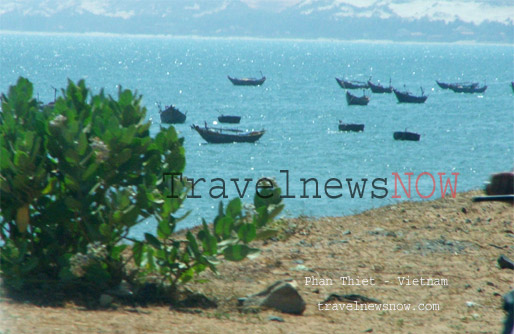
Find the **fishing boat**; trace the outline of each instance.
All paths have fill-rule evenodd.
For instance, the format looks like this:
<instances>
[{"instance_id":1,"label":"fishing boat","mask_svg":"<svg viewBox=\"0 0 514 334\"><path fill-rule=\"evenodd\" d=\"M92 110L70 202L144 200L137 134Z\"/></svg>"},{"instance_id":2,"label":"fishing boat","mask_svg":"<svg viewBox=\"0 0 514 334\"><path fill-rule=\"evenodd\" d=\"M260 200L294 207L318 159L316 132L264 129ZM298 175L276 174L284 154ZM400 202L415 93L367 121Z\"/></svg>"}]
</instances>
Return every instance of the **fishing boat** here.
<instances>
[{"instance_id":1,"label":"fishing boat","mask_svg":"<svg viewBox=\"0 0 514 334\"><path fill-rule=\"evenodd\" d=\"M422 88L421 89L422 95L420 96L413 95L413 94L407 91L399 91L395 89L394 88L394 92L396 96L399 103L416 103L420 104L425 102L428 97L428 96L424 95L424 92Z\"/></svg>"},{"instance_id":2,"label":"fishing boat","mask_svg":"<svg viewBox=\"0 0 514 334\"><path fill-rule=\"evenodd\" d=\"M474 87L478 86L478 83L468 82L446 83L436 80L436 82L440 88L445 89L450 89L453 85L453 87L457 86L468 87Z\"/></svg>"},{"instance_id":3,"label":"fishing boat","mask_svg":"<svg viewBox=\"0 0 514 334\"><path fill-rule=\"evenodd\" d=\"M437 80L436 81L437 84L440 88L445 89L449 89L450 84L451 85L450 83L446 83L440 82Z\"/></svg>"},{"instance_id":4,"label":"fishing boat","mask_svg":"<svg viewBox=\"0 0 514 334\"><path fill-rule=\"evenodd\" d=\"M160 103L158 105L160 114L161 122L169 124L184 123L186 119L186 114L185 114L178 110L175 106L171 105L172 106L166 106L164 110L162 110Z\"/></svg>"},{"instance_id":5,"label":"fishing boat","mask_svg":"<svg viewBox=\"0 0 514 334\"><path fill-rule=\"evenodd\" d=\"M406 131L400 131L398 132L394 132L393 137L396 140L417 141L421 140L420 139L420 134Z\"/></svg>"},{"instance_id":6,"label":"fishing boat","mask_svg":"<svg viewBox=\"0 0 514 334\"><path fill-rule=\"evenodd\" d=\"M457 93L484 93L488 86L484 84L482 87L478 87L478 85L462 85L459 84L455 85L450 85L449 89Z\"/></svg>"},{"instance_id":7,"label":"fishing boat","mask_svg":"<svg viewBox=\"0 0 514 334\"><path fill-rule=\"evenodd\" d=\"M221 123L228 123L235 124L240 123L241 116L225 115L221 115L219 116L218 117L218 121Z\"/></svg>"},{"instance_id":8,"label":"fishing boat","mask_svg":"<svg viewBox=\"0 0 514 334\"><path fill-rule=\"evenodd\" d=\"M368 79L368 84L370 88L373 93L391 93L393 92L393 88L391 85L391 78L389 82L389 87L385 87L379 84L374 84L370 81L371 79L371 77L369 81Z\"/></svg>"},{"instance_id":9,"label":"fishing boat","mask_svg":"<svg viewBox=\"0 0 514 334\"><path fill-rule=\"evenodd\" d=\"M247 132L238 129L234 129L218 128L208 127L206 123L203 128L194 124L190 127L195 130L199 133L201 137L209 143L229 143L240 142L253 143L260 139L265 132L264 130Z\"/></svg>"},{"instance_id":10,"label":"fishing boat","mask_svg":"<svg viewBox=\"0 0 514 334\"><path fill-rule=\"evenodd\" d=\"M260 79L254 78L234 78L230 76L227 76L230 81L231 81L233 85L240 86L259 86L263 84L266 79L266 77L262 75L262 71L261 73L261 77Z\"/></svg>"},{"instance_id":11,"label":"fishing boat","mask_svg":"<svg viewBox=\"0 0 514 334\"><path fill-rule=\"evenodd\" d=\"M360 97L353 95L347 91L346 94L347 105L359 105L364 106L368 104L370 100L368 96L364 95Z\"/></svg>"},{"instance_id":12,"label":"fishing boat","mask_svg":"<svg viewBox=\"0 0 514 334\"><path fill-rule=\"evenodd\" d=\"M339 121L339 126L338 124L339 131L356 132L360 132L364 131L364 124L345 123L342 123L342 121Z\"/></svg>"},{"instance_id":13,"label":"fishing boat","mask_svg":"<svg viewBox=\"0 0 514 334\"><path fill-rule=\"evenodd\" d=\"M335 79L342 89L365 89L369 88L369 86L366 82L358 81L352 80L354 81L349 81L341 79L340 79L336 77Z\"/></svg>"}]
</instances>

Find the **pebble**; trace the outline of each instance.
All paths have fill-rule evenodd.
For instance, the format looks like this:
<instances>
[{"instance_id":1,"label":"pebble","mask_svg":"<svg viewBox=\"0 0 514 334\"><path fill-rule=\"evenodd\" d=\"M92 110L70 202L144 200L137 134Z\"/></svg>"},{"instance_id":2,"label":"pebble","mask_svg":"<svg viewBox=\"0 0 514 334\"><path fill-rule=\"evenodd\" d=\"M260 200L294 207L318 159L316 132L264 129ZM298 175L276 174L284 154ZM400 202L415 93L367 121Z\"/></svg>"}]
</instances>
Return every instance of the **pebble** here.
<instances>
[{"instance_id":1,"label":"pebble","mask_svg":"<svg viewBox=\"0 0 514 334\"><path fill-rule=\"evenodd\" d=\"M270 321L285 322L286 321L282 318L278 316L270 315L268 318L269 322Z\"/></svg>"}]
</instances>

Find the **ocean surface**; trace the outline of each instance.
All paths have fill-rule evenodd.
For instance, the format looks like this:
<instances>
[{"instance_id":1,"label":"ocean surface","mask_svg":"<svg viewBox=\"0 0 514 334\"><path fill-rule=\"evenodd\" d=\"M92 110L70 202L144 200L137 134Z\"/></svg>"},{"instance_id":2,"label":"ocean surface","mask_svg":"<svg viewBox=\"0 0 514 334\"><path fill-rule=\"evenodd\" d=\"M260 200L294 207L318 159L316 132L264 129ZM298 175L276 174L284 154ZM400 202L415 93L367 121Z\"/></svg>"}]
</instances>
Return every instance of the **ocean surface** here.
<instances>
[{"instance_id":1,"label":"ocean surface","mask_svg":"<svg viewBox=\"0 0 514 334\"><path fill-rule=\"evenodd\" d=\"M211 183L210 179L221 178L226 181L227 194L231 199L238 194L230 178L240 179L252 178L244 201L251 204L257 178L273 177L284 189L287 177L280 170L289 170L289 193L297 198L285 200L284 216L334 216L347 215L405 200L405 194L399 199L394 199L394 173L414 172L412 187L413 199L422 200L415 192L415 178L424 171L433 174L437 183L433 198L441 197L438 173L459 173L457 191L481 188L491 173L514 168L514 94L509 84L514 80L514 45L409 44L319 41L217 39L119 36L43 35L10 34L0 34L0 92L6 92L19 76L30 78L41 101L50 102L54 96L53 87L64 88L68 78L74 81L84 78L95 93L102 88L115 96L119 85L142 94L154 135L161 127L156 101L166 105L173 104L187 114L187 122L175 126L185 140L187 166L184 175L195 178L206 178L207 184L199 183L195 192L203 199L188 199L177 214L193 211L180 227L197 226L203 217L208 221L215 216L219 200L210 198L209 189L220 182ZM373 81L388 85L390 77L393 86L419 94L421 86L429 97L425 104L398 104L394 94L371 94L371 101L367 107L347 106L345 91L336 84L335 77L366 81L371 76ZM265 135L256 144L208 144L190 128L190 124L212 124L220 113L242 116L240 129L266 129ZM458 94L438 88L435 79L446 82L476 81L489 87L484 94ZM260 70L268 78L261 87L235 87L229 81L226 75L260 77ZM346 181L347 177L357 181L368 178L363 198L351 198ZM388 178L386 198L371 198L371 181L376 178ZM393 141L393 132L407 129L422 134L419 142ZM341 179L344 189L331 189L330 194L343 194L341 198L331 199L324 192L324 183L331 178ZM363 133L338 132L338 121L366 124ZM300 198L303 194L302 178L318 178L320 198L312 198L314 191L311 183L307 188L308 198ZM424 175L417 186L421 194L428 195L434 189L430 176ZM154 231L155 223L150 220L134 228L135 235Z\"/></svg>"}]
</instances>

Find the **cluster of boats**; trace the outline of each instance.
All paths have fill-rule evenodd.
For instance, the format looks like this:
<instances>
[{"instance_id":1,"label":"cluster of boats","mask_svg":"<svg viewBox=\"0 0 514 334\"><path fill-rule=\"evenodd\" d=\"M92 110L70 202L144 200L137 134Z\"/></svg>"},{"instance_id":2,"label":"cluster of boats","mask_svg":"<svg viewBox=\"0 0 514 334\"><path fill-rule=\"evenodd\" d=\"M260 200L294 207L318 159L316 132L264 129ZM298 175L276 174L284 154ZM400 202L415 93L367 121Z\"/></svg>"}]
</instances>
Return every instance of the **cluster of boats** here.
<instances>
[{"instance_id":1,"label":"cluster of boats","mask_svg":"<svg viewBox=\"0 0 514 334\"><path fill-rule=\"evenodd\" d=\"M367 82L352 80L346 80L335 77L337 82L341 88L346 89L346 99L348 105L356 105L365 106L370 102L370 98L366 95L365 90L362 96L357 96L351 93L347 90L364 89L362 90L370 89L372 93L381 94L387 94L394 93L399 103L423 103L427 100L428 96L424 94L423 88L421 86L421 95L415 95L406 90L402 91L395 89L391 84L391 79L388 86L383 86L379 83L375 83L371 82L371 76ZM205 122L204 127L194 124L190 127L199 133L200 136L209 143L255 142L261 138L265 132L264 130L258 131L245 131L237 129L233 129L210 127ZM437 85L443 89L449 89L458 93L483 93L487 88L487 84L480 87L478 83L472 82L467 82L445 83L436 80ZM162 123L176 124L185 122L187 116L174 106L166 106L163 110L158 103ZM231 83L236 86L260 86L265 82L266 78L261 71L261 78L253 78L249 77L237 78L227 76ZM412 132L404 131L398 131L393 133L393 138L397 140L420 141L420 134ZM339 131L361 132L364 131L364 124L346 123L339 121ZM239 124L242 116L230 115L221 115L217 118L220 123ZM514 82L511 82L512 88L514 92Z\"/></svg>"},{"instance_id":2,"label":"cluster of boats","mask_svg":"<svg viewBox=\"0 0 514 334\"><path fill-rule=\"evenodd\" d=\"M372 93L381 94L387 94L394 93L399 103L424 103L428 97L424 93L423 88L421 88L421 95L417 96L406 90L402 91L395 89L391 84L391 79L388 86L383 86L379 83L375 84L371 81L371 77L367 82L357 81L349 81L335 77L337 82L341 88L349 90L352 89L370 89ZM347 105L357 105L364 106L369 103L370 99L365 93L361 96L354 95L347 91L346 92Z\"/></svg>"},{"instance_id":3,"label":"cluster of boats","mask_svg":"<svg viewBox=\"0 0 514 334\"><path fill-rule=\"evenodd\" d=\"M266 130L256 131L246 131L235 129L209 127L205 121L204 127L194 124L190 127L197 132L203 139L209 143L225 143L244 142L253 143L260 139L264 134ZM166 106L164 111L158 103L161 121L163 123L171 124L184 123L186 119L186 114L183 113L174 106ZM229 76L227 76L231 83L236 86L260 86L265 82L266 78L261 71L261 78L236 78ZM241 120L241 116L233 115L223 115L218 116L219 123L239 124Z\"/></svg>"}]
</instances>

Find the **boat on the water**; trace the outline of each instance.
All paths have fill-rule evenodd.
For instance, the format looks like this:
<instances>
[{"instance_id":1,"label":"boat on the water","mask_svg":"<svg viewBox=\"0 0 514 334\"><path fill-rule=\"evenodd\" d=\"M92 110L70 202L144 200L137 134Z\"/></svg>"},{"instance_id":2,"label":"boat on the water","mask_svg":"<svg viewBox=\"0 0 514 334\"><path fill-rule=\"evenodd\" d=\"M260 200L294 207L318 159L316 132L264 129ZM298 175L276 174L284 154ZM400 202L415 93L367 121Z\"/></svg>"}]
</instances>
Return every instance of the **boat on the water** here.
<instances>
[{"instance_id":1,"label":"boat on the water","mask_svg":"<svg viewBox=\"0 0 514 334\"><path fill-rule=\"evenodd\" d=\"M364 95L360 97L353 95L347 91L346 94L347 105L359 105L364 106L368 104L370 100L370 99L368 96Z\"/></svg>"},{"instance_id":2,"label":"boat on the water","mask_svg":"<svg viewBox=\"0 0 514 334\"><path fill-rule=\"evenodd\" d=\"M338 124L339 131L356 132L360 132L364 131L364 124L346 123L342 123L342 121L339 121L339 126Z\"/></svg>"},{"instance_id":3,"label":"boat on the water","mask_svg":"<svg viewBox=\"0 0 514 334\"><path fill-rule=\"evenodd\" d=\"M369 85L365 82L353 80L351 81L340 79L336 77L335 79L342 89L365 89L369 88Z\"/></svg>"},{"instance_id":4,"label":"boat on the water","mask_svg":"<svg viewBox=\"0 0 514 334\"><path fill-rule=\"evenodd\" d=\"M415 141L419 141L420 139L420 134L406 131L397 131L399 132L394 132L393 136L395 140L400 140Z\"/></svg>"},{"instance_id":5,"label":"boat on the water","mask_svg":"<svg viewBox=\"0 0 514 334\"><path fill-rule=\"evenodd\" d=\"M236 78L229 76L227 76L230 81L231 81L233 85L240 86L259 86L263 84L266 79L266 77L262 75L262 71L261 73L261 77L260 79L256 78L251 78L247 77L243 78Z\"/></svg>"},{"instance_id":6,"label":"boat on the water","mask_svg":"<svg viewBox=\"0 0 514 334\"><path fill-rule=\"evenodd\" d=\"M159 110L161 121L162 123L173 124L180 123L184 123L186 119L186 114L183 113L174 106L173 105L169 106L166 106L164 110L163 111L159 102L158 107L159 105Z\"/></svg>"},{"instance_id":7,"label":"boat on the water","mask_svg":"<svg viewBox=\"0 0 514 334\"><path fill-rule=\"evenodd\" d=\"M195 130L199 133L201 137L209 143L229 143L240 142L253 143L260 139L265 132L264 130L258 131L252 131L250 132L237 129L216 128L208 127L206 123L203 128L194 124L190 127Z\"/></svg>"},{"instance_id":8,"label":"boat on the water","mask_svg":"<svg viewBox=\"0 0 514 334\"><path fill-rule=\"evenodd\" d=\"M468 87L477 87L478 85L478 83L470 82L466 82L448 83L441 82L437 80L436 81L436 82L440 88L445 89L450 89L453 85L453 87L457 86Z\"/></svg>"},{"instance_id":9,"label":"boat on the water","mask_svg":"<svg viewBox=\"0 0 514 334\"><path fill-rule=\"evenodd\" d=\"M478 84L473 83L473 84L466 85L458 84L453 84L449 86L450 87L448 88L457 93L484 93L488 86L484 84L482 87L478 87Z\"/></svg>"},{"instance_id":10,"label":"boat on the water","mask_svg":"<svg viewBox=\"0 0 514 334\"><path fill-rule=\"evenodd\" d=\"M437 80L436 81L437 84L440 88L445 89L449 89L450 84L451 85L450 83L446 83L440 82Z\"/></svg>"},{"instance_id":11,"label":"boat on the water","mask_svg":"<svg viewBox=\"0 0 514 334\"><path fill-rule=\"evenodd\" d=\"M514 93L514 81L512 82L511 83L511 87Z\"/></svg>"},{"instance_id":12,"label":"boat on the water","mask_svg":"<svg viewBox=\"0 0 514 334\"><path fill-rule=\"evenodd\" d=\"M391 93L393 92L393 88L391 85L391 78L389 82L389 87L385 87L380 84L381 83L373 84L371 81L371 77L369 81L368 79L368 84L370 88L373 93Z\"/></svg>"},{"instance_id":13,"label":"boat on the water","mask_svg":"<svg viewBox=\"0 0 514 334\"><path fill-rule=\"evenodd\" d=\"M407 91L399 91L395 89L394 88L394 92L396 96L399 103L416 103L420 104L425 102L427 100L428 96L424 95L424 92L422 88L421 89L422 95L420 96L413 95L413 94Z\"/></svg>"},{"instance_id":14,"label":"boat on the water","mask_svg":"<svg viewBox=\"0 0 514 334\"><path fill-rule=\"evenodd\" d=\"M226 115L222 115L218 116L218 121L221 123L228 123L235 124L240 123L241 117L242 116Z\"/></svg>"}]
</instances>

